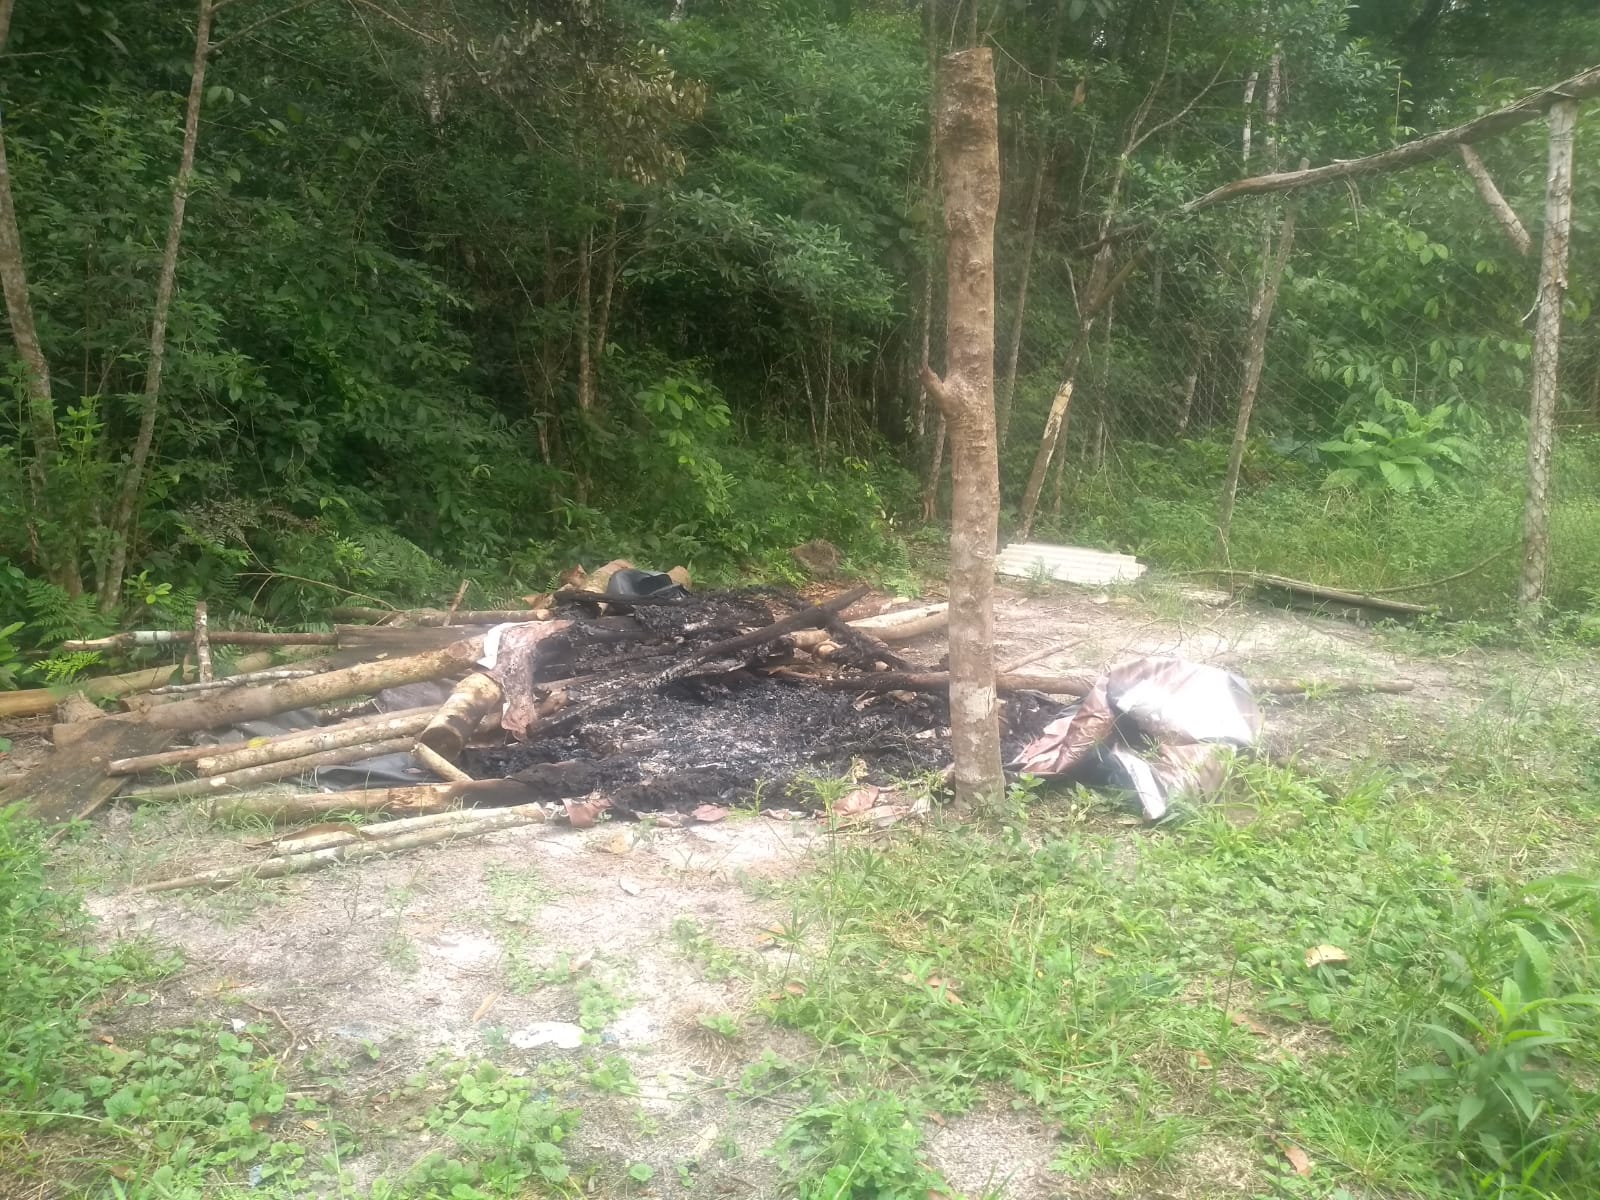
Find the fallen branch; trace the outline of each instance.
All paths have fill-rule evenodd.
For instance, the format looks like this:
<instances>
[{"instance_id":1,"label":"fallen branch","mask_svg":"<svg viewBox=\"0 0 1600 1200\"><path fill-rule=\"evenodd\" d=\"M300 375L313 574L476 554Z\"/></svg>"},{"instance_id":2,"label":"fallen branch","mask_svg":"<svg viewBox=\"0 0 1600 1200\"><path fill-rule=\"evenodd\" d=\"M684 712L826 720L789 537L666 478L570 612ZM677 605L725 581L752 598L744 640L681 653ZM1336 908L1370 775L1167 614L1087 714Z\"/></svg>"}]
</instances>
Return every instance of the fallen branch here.
<instances>
[{"instance_id":1,"label":"fallen branch","mask_svg":"<svg viewBox=\"0 0 1600 1200\"><path fill-rule=\"evenodd\" d=\"M1525 256L1530 254L1532 247L1532 238L1515 211L1500 192L1486 166L1470 144L1461 143L1458 148L1464 164L1480 195L1519 254Z\"/></svg>"},{"instance_id":2,"label":"fallen branch","mask_svg":"<svg viewBox=\"0 0 1600 1200\"><path fill-rule=\"evenodd\" d=\"M185 645L194 643L197 634L192 630L141 630L125 632L98 639L64 641L60 647L64 652L88 651L171 645ZM209 645L260 646L337 645L337 634L331 633L248 631L212 631L208 636Z\"/></svg>"},{"instance_id":3,"label":"fallen branch","mask_svg":"<svg viewBox=\"0 0 1600 1200\"><path fill-rule=\"evenodd\" d=\"M491 779L460 783L441 783L389 788L373 788L327 793L290 793L274 790L222 797L211 807L212 820L233 821L266 820L279 825L322 819L334 813L437 813L463 807L501 807L532 802L539 794L525 782L508 779Z\"/></svg>"},{"instance_id":4,"label":"fallen branch","mask_svg":"<svg viewBox=\"0 0 1600 1200\"><path fill-rule=\"evenodd\" d=\"M200 774L211 774L347 745L361 744L381 735L399 736L420 730L436 710L428 706L359 718L341 724L308 731L299 731L233 745L224 744L195 746L153 754L115 760L106 768L109 775L136 775L166 767L195 763ZM227 766L217 765L221 759L228 759Z\"/></svg>"},{"instance_id":5,"label":"fallen branch","mask_svg":"<svg viewBox=\"0 0 1600 1200\"><path fill-rule=\"evenodd\" d=\"M446 827L460 823L462 817L476 817L482 810L458 810L428 815L395 819L368 825L350 825L342 829L331 829L326 826L314 826L304 831L290 831L274 839L272 843L275 856L303 853L366 840L382 839L419 829Z\"/></svg>"},{"instance_id":6,"label":"fallen branch","mask_svg":"<svg viewBox=\"0 0 1600 1200\"><path fill-rule=\"evenodd\" d=\"M895 690L941 692L949 688L949 672L889 672L869 675L825 677L784 670L774 673L786 678L801 679L831 690L878 692ZM1410 680L1373 680L1342 678L1266 679L1251 681L1251 687L1256 693L1283 695L1330 693L1378 693L1397 694L1411 692L1415 686ZM1033 691L1053 695L1080 697L1092 690L1100 673L1060 674L1034 674L1007 672L997 675L996 684L999 691Z\"/></svg>"},{"instance_id":7,"label":"fallen branch","mask_svg":"<svg viewBox=\"0 0 1600 1200\"><path fill-rule=\"evenodd\" d=\"M374 833L382 826L363 829L364 837L323 849L272 857L248 867L217 869L146 885L142 891L157 892L200 887L217 888L231 886L249 879L267 879L316 870L339 863L356 861L462 837L475 837L509 828L543 822L547 815L542 805L531 804L492 812L455 814L462 820L439 827L416 829L385 836Z\"/></svg>"},{"instance_id":8,"label":"fallen branch","mask_svg":"<svg viewBox=\"0 0 1600 1200\"><path fill-rule=\"evenodd\" d=\"M279 760L220 774L147 787L124 793L122 798L139 803L183 799L201 795L235 791L262 783L297 777L323 766L344 764L382 755L409 751L414 743L409 736L327 750L290 759Z\"/></svg>"}]
</instances>

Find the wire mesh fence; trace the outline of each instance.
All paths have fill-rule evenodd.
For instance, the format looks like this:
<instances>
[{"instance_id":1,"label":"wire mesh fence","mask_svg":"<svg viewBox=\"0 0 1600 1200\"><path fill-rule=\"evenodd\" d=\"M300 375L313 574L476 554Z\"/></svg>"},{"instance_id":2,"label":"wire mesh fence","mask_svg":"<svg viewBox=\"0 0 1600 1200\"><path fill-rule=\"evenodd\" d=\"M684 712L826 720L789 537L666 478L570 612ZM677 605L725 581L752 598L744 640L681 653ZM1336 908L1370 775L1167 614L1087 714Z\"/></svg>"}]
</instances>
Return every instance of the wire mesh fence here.
<instances>
[{"instance_id":1,"label":"wire mesh fence","mask_svg":"<svg viewBox=\"0 0 1600 1200\"><path fill-rule=\"evenodd\" d=\"M1520 562L1546 170L1545 127L1537 123L1466 155L1507 189L1503 211L1495 212L1464 160L1455 155L1387 174L1249 199L1155 225L1148 242L1111 245L1104 267L1042 235L1012 383L1007 362L1000 365L1000 403L1015 386L1003 458L1003 490L1021 526L1107 540L1180 566L1222 561L1243 567L1320 573L1325 580L1379 588L1469 571L1474 578L1458 592L1497 608L1513 593ZM1596 250L1585 235L1600 182L1579 157L1557 405L1558 438L1551 492L1551 598L1586 605L1600 580L1600 342L1587 319ZM1018 318L1016 269L1001 285L1001 343ZM1127 282L1096 308L1096 284L1121 273Z\"/></svg>"}]
</instances>

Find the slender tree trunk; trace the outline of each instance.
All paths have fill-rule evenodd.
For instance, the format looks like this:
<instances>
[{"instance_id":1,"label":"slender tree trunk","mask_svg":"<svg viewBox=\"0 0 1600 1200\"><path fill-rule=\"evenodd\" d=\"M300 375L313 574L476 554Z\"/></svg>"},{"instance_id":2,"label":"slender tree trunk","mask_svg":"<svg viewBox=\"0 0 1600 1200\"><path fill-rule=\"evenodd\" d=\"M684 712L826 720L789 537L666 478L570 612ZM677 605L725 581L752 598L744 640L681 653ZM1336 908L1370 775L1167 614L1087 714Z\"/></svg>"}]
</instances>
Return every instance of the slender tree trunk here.
<instances>
[{"instance_id":1,"label":"slender tree trunk","mask_svg":"<svg viewBox=\"0 0 1600 1200\"><path fill-rule=\"evenodd\" d=\"M1524 516L1523 561L1517 601L1524 619L1535 619L1543 604L1550 560L1549 530L1551 469L1555 445L1555 420L1559 387L1559 362L1562 312L1567 286L1566 276L1571 227L1574 144L1578 105L1575 100L1562 99L1553 104L1548 113L1549 141L1545 217L1535 338L1528 450L1528 482Z\"/></svg>"},{"instance_id":2,"label":"slender tree trunk","mask_svg":"<svg viewBox=\"0 0 1600 1200\"><path fill-rule=\"evenodd\" d=\"M591 402L597 401L597 386L595 378L599 363L604 359L618 274L618 216L613 212L611 220L609 238L602 258L601 269L601 293L595 320L593 347L591 362Z\"/></svg>"},{"instance_id":3,"label":"slender tree trunk","mask_svg":"<svg viewBox=\"0 0 1600 1200\"><path fill-rule=\"evenodd\" d=\"M1518 216L1497 187L1488 169L1472 146L1462 142L1458 148L1464 164L1480 196L1489 208L1509 240L1520 255L1527 256L1532 252L1532 238Z\"/></svg>"},{"instance_id":4,"label":"slender tree trunk","mask_svg":"<svg viewBox=\"0 0 1600 1200\"><path fill-rule=\"evenodd\" d=\"M1194 360L1185 377L1182 389L1178 419L1176 427L1176 436L1182 438L1186 433L1190 424L1199 375L1200 352L1197 347Z\"/></svg>"},{"instance_id":5,"label":"slender tree trunk","mask_svg":"<svg viewBox=\"0 0 1600 1200\"><path fill-rule=\"evenodd\" d=\"M155 298L148 359L137 434L108 530L110 547L97 592L102 612L111 612L119 602L134 521L144 489L146 470L158 417L169 317L174 292L186 205L193 172L215 0L200 0L180 162L173 186L172 206Z\"/></svg>"},{"instance_id":6,"label":"slender tree trunk","mask_svg":"<svg viewBox=\"0 0 1600 1200\"><path fill-rule=\"evenodd\" d=\"M1048 169L1049 150L1041 145L1032 180L1023 236L1016 303L1013 312L1004 373L996 398L996 429L998 447L1004 447L1008 433L1025 324L1032 263L1043 189Z\"/></svg>"},{"instance_id":7,"label":"slender tree trunk","mask_svg":"<svg viewBox=\"0 0 1600 1200\"><path fill-rule=\"evenodd\" d=\"M1287 202L1275 250L1271 248L1270 233L1265 241L1262 283L1252 310L1252 321L1247 340L1244 380L1242 385L1229 461L1225 477L1218 521L1219 544L1225 555L1229 539L1238 484L1253 411L1264 366L1265 353L1271 320L1283 274L1293 247L1298 196Z\"/></svg>"},{"instance_id":8,"label":"slender tree trunk","mask_svg":"<svg viewBox=\"0 0 1600 1200\"><path fill-rule=\"evenodd\" d=\"M932 521L937 517L939 489L942 481L947 430L946 420L942 412L936 415L927 472L924 479L922 499L923 521Z\"/></svg>"},{"instance_id":9,"label":"slender tree trunk","mask_svg":"<svg viewBox=\"0 0 1600 1200\"><path fill-rule=\"evenodd\" d=\"M0 120L0 288L3 292L13 343L24 370L27 405L26 423L32 443L28 472L31 513L45 516L45 497L52 465L60 450L54 418L53 395L49 365L38 336L31 300L4 137L3 120ZM42 542L37 527L30 522L29 536L46 575L75 595L82 591L75 554ZM15 0L0 0L0 53L4 50Z\"/></svg>"},{"instance_id":10,"label":"slender tree trunk","mask_svg":"<svg viewBox=\"0 0 1600 1200\"><path fill-rule=\"evenodd\" d=\"M999 196L997 105L992 57L988 49L972 49L945 57L938 106L938 129L944 193L948 287L945 379L925 368L925 382L944 414L950 431L953 483L949 592L950 696L953 786L958 805L997 800L1004 790L995 684L993 594L999 505L994 413L994 235Z\"/></svg>"},{"instance_id":11,"label":"slender tree trunk","mask_svg":"<svg viewBox=\"0 0 1600 1200\"><path fill-rule=\"evenodd\" d=\"M594 407L594 373L591 337L592 315L592 226L584 231L580 238L578 253L577 310L578 370L577 393L580 412L587 415Z\"/></svg>"},{"instance_id":12,"label":"slender tree trunk","mask_svg":"<svg viewBox=\"0 0 1600 1200\"><path fill-rule=\"evenodd\" d=\"M1003 451L1007 439L1014 398L1021 344L1024 334L1032 265L1043 192L1052 156L1052 149L1046 137L1040 136L1035 147L1036 158L1025 219L1016 301L1013 313L1004 374L997 394L996 409L997 446ZM1057 0L1052 16L1048 59L1042 91L1043 102L1047 105L1054 99L1059 68L1060 42L1065 14L1065 0ZM1084 93L1081 88L1075 94L1074 109ZM1019 133L1019 148L1027 142Z\"/></svg>"}]
</instances>

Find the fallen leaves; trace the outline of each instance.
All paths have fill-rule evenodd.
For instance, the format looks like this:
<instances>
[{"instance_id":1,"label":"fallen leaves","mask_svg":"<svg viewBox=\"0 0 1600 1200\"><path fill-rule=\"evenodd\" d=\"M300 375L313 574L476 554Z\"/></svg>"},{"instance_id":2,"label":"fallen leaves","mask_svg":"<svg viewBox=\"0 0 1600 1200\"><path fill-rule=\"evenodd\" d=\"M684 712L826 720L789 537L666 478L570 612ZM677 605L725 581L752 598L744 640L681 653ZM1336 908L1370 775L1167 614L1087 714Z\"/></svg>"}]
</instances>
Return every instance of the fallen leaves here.
<instances>
[{"instance_id":1,"label":"fallen leaves","mask_svg":"<svg viewBox=\"0 0 1600 1200\"><path fill-rule=\"evenodd\" d=\"M704 823L713 823L723 821L729 813L726 808L709 803L700 805L693 810L690 815L696 821Z\"/></svg>"},{"instance_id":2,"label":"fallen leaves","mask_svg":"<svg viewBox=\"0 0 1600 1200\"><path fill-rule=\"evenodd\" d=\"M964 1002L954 988L950 981L936 974L930 975L925 979L919 979L914 973L908 972L899 977L902 982L914 987L925 987L942 996L956 1006L964 1006Z\"/></svg>"},{"instance_id":3,"label":"fallen leaves","mask_svg":"<svg viewBox=\"0 0 1600 1200\"><path fill-rule=\"evenodd\" d=\"M1265 1037L1270 1036L1267 1027L1253 1017L1246 1013L1235 1011L1229 1014L1230 1020L1238 1027L1258 1036Z\"/></svg>"},{"instance_id":4,"label":"fallen leaves","mask_svg":"<svg viewBox=\"0 0 1600 1200\"><path fill-rule=\"evenodd\" d=\"M641 884L631 878L625 877L621 877L618 881L619 888L625 893L630 896L636 897L642 894L643 888Z\"/></svg>"},{"instance_id":5,"label":"fallen leaves","mask_svg":"<svg viewBox=\"0 0 1600 1200\"><path fill-rule=\"evenodd\" d=\"M1314 968L1320 966L1337 964L1349 962L1350 958L1347 952L1339 947L1327 944L1321 944L1305 951L1304 961L1307 968Z\"/></svg>"},{"instance_id":6,"label":"fallen leaves","mask_svg":"<svg viewBox=\"0 0 1600 1200\"><path fill-rule=\"evenodd\" d=\"M1273 1140L1297 1175L1308 1179L1312 1172L1313 1164L1306 1151L1297 1145L1283 1138L1274 1136Z\"/></svg>"}]
</instances>

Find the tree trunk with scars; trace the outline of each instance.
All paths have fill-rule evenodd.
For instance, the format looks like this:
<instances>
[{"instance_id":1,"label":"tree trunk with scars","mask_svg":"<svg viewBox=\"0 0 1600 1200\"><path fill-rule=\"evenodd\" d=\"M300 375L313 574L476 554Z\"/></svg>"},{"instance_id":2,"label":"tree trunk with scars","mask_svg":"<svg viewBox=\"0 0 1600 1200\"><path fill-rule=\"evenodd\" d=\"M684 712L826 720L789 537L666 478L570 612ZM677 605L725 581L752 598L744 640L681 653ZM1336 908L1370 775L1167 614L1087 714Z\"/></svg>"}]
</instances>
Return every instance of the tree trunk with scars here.
<instances>
[{"instance_id":1,"label":"tree trunk with scars","mask_svg":"<svg viewBox=\"0 0 1600 1200\"><path fill-rule=\"evenodd\" d=\"M945 378L924 367L924 383L944 414L951 448L953 487L950 556L950 698L954 793L958 805L995 800L1004 790L995 688L993 594L999 504L994 412L994 234L999 197L997 105L991 52L980 47L944 57L937 115L947 246L948 289Z\"/></svg>"},{"instance_id":2,"label":"tree trunk with scars","mask_svg":"<svg viewBox=\"0 0 1600 1200\"><path fill-rule=\"evenodd\" d=\"M158 280L138 432L109 524L110 549L99 579L98 596L101 611L110 612L119 602L135 517L143 490L158 415L169 316L175 288L177 266L188 193L191 184L215 4L214 0L200 0L198 12L190 88L186 104L183 141L179 167L173 184L172 207Z\"/></svg>"},{"instance_id":3,"label":"tree trunk with scars","mask_svg":"<svg viewBox=\"0 0 1600 1200\"><path fill-rule=\"evenodd\" d=\"M1562 309L1567 288L1567 266L1571 229L1574 147L1578 102L1563 98L1549 108L1549 142L1545 215L1534 353L1528 451L1528 482L1524 516L1523 561L1518 593L1519 608L1525 620L1536 618L1543 602L1550 559L1549 531L1551 465L1555 447Z\"/></svg>"}]
</instances>

